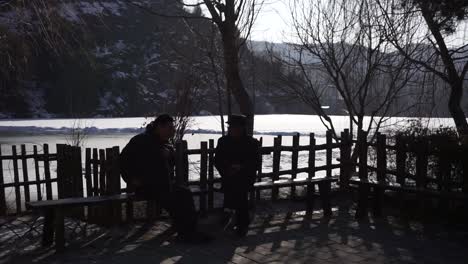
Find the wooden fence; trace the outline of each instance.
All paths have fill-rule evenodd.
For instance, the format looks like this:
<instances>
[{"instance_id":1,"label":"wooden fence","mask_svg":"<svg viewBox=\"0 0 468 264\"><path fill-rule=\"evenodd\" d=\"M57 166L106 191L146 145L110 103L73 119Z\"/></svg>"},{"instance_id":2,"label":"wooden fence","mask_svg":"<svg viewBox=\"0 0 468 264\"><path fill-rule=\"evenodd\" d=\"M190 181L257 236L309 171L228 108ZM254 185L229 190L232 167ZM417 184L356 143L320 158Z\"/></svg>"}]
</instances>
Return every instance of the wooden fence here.
<instances>
[{"instance_id":1,"label":"wooden fence","mask_svg":"<svg viewBox=\"0 0 468 264\"><path fill-rule=\"evenodd\" d=\"M4 183L4 175L0 174L0 215L26 213L25 202L38 200L74 197L81 197L105 195L129 192L134 191L122 186L118 166L119 147L115 147L106 149L86 148L82 159L81 148L64 145L57 145L57 153L49 153L49 146L45 143L42 153L37 152L38 146L32 146L34 154L27 154L25 145L21 145L21 154L17 155L16 146L12 146L12 155L0 155L0 160L13 163L13 181ZM261 146L261 156L272 155L271 172L265 172L261 168L256 181L263 182L280 181L286 179L294 179L301 173L307 174L307 178L314 178L317 172L325 171L325 176L330 177L334 169L343 168L340 164L333 164L332 153L340 149L341 156L351 153L351 145L333 141L331 132L326 134L326 144L316 144L315 134L308 135L309 143L305 145L299 145L300 135L292 135L292 145L283 145L283 136L276 136L273 146ZM188 149L186 140L176 145L176 160L175 181L181 184L186 184L195 192L199 191L198 205L201 212L213 209L216 205L215 196L219 188L219 178L214 167L215 141L211 140L207 142L201 142L199 149ZM193 176L194 172L190 168L190 162L194 156L198 156L196 175L197 180L189 179L189 175ZM316 151L325 151L325 165L316 166ZM307 152L307 165L300 167L298 161L300 152ZM286 167L281 160L282 153L291 153L291 160ZM279 188L271 188L271 200L278 200ZM37 194L32 200L29 189L32 185L36 186ZM6 189L15 188L15 197L7 196ZM262 190L251 194L252 199L260 199ZM132 204L126 204L126 210L129 217L132 213ZM296 195L296 186L291 186L290 190L291 198ZM103 210L89 210L88 215L98 214ZM27 173L33 173L36 177L33 181ZM33 168L28 168L29 163L36 164ZM147 213L155 211L150 208L157 205L151 205ZM10 204L16 204L15 210L11 208ZM0 168L0 173L4 172L5 168ZM42 191L45 185L46 196ZM24 174L22 179L17 175ZM16 165L21 161L22 166ZM122 208L117 206L114 210ZM55 183L56 187L51 185Z\"/></svg>"},{"instance_id":2,"label":"wooden fence","mask_svg":"<svg viewBox=\"0 0 468 264\"><path fill-rule=\"evenodd\" d=\"M34 200L50 200L55 197L52 185L57 183L56 173L51 173L51 169L56 167L57 156L56 153L49 153L49 144L44 144L41 151L37 150L41 147L36 145L32 146L32 150L27 148L24 144L19 147L19 153L17 146L11 146L11 154L7 155L2 155L2 149L0 145L0 215L6 215L7 212L12 213L19 214L25 211L25 203ZM34 195L31 195L31 189L35 190ZM7 175L10 171L9 177L7 180Z\"/></svg>"},{"instance_id":3,"label":"wooden fence","mask_svg":"<svg viewBox=\"0 0 468 264\"><path fill-rule=\"evenodd\" d=\"M316 177L318 173L325 177L332 177L334 170L338 171L340 188L347 188L349 179L357 166L359 177L364 179L374 174L377 179L389 179L401 185L414 185L439 190L468 192L468 151L460 147L455 150L458 164L444 151L423 140L411 142L402 137L397 137L391 145L384 134L378 134L376 142L368 142L366 133L359 134L364 145L356 146L356 141L350 138L349 131L344 130L338 139L334 139L331 132L327 132L324 144L317 144L314 133L309 135L307 144L301 146L299 134L292 136L292 145L284 145L284 137L280 136L274 137L273 146L261 146L262 163L271 160L271 171L265 171L261 165L255 181L265 183L293 180L301 175L309 179ZM39 152L39 145L28 148L24 145L18 146L12 146L10 155L2 155L0 147L0 204L0 215L26 213L25 202L39 200L73 197L84 197L133 192L122 185L118 164L119 148L97 149L84 149L84 156L80 148L57 144L57 153L50 153L49 147L46 143ZM199 149L188 149L187 142L183 141L176 145L176 160L175 181L181 184L187 184L195 192L199 193L197 201L200 211L204 212L216 208L216 194L219 188L219 178L214 168L215 141L211 140L207 142L201 142ZM252 192L251 199L258 199L267 197L276 201L280 195L279 188L272 185L271 189ZM88 216L100 216L105 210L85 210ZM292 198L297 196L296 186L289 186L287 194ZM127 217L133 216L133 203L125 204ZM122 204L115 204L110 210L115 213L122 212ZM358 162L351 162L353 146L358 153ZM319 152L325 152L323 164L317 164ZM195 172L191 170L191 160L198 160ZM148 212L154 212L157 205L151 203L148 207ZM284 152L291 160L285 163L282 159ZM299 162L300 155L305 153L306 162ZM190 178L196 174L196 179ZM264 159L269 155L271 159ZM8 163L12 169L7 168Z\"/></svg>"},{"instance_id":4,"label":"wooden fence","mask_svg":"<svg viewBox=\"0 0 468 264\"><path fill-rule=\"evenodd\" d=\"M376 137L376 141L371 143L364 140L367 136L365 132L360 135L362 137L361 142L366 142L359 147L359 162L356 164L359 169L359 178L364 179L373 178L378 181L383 182L387 181L402 186L412 186L436 191L468 193L468 149L457 143L443 137L436 142L432 142L429 138L421 138L415 139L402 136L396 136L391 144L386 135L379 133ZM372 161L368 161L369 157L375 157Z\"/></svg>"}]
</instances>

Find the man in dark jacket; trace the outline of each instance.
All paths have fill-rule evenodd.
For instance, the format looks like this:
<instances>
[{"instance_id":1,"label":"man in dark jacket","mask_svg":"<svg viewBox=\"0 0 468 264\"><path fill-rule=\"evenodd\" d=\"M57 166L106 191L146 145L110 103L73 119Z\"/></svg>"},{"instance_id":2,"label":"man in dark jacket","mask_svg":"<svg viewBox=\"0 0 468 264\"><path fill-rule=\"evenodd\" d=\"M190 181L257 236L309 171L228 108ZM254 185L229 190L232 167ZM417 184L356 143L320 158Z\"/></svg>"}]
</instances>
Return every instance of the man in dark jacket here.
<instances>
[{"instance_id":1,"label":"man in dark jacket","mask_svg":"<svg viewBox=\"0 0 468 264\"><path fill-rule=\"evenodd\" d=\"M246 133L247 117L240 115L231 115L228 121L229 126L228 135L220 138L217 145L215 155L215 165L222 179L222 187L224 194L224 207L235 210L236 232L241 236L245 236L248 230L249 220L248 192L252 189L256 176L256 172L260 163L259 142L251 136Z\"/></svg>"},{"instance_id":2,"label":"man in dark jacket","mask_svg":"<svg viewBox=\"0 0 468 264\"><path fill-rule=\"evenodd\" d=\"M192 195L189 189L174 184L173 180L175 161L174 149L169 140L175 135L174 121L172 117L168 115L160 115L146 127L146 131L133 137L130 141L124 148L120 156L121 171L122 177L130 187L134 189L137 196L145 200L154 200L160 203L163 208L167 210L173 220L173 224L178 234L178 240L185 242L208 242L209 238L207 236L196 231L197 225L197 216Z\"/></svg>"}]
</instances>

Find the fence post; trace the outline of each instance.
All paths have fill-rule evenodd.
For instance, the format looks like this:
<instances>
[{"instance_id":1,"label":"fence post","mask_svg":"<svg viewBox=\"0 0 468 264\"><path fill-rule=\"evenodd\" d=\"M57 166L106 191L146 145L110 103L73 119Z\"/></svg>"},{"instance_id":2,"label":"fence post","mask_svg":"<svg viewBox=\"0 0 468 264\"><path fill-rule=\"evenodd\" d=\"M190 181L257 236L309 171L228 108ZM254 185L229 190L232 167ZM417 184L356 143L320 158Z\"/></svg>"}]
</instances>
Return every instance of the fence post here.
<instances>
[{"instance_id":1,"label":"fence post","mask_svg":"<svg viewBox=\"0 0 468 264\"><path fill-rule=\"evenodd\" d=\"M212 210L214 207L214 151L215 149L214 144L214 140L210 138L208 149L209 147L208 164L208 210Z\"/></svg>"},{"instance_id":2,"label":"fence post","mask_svg":"<svg viewBox=\"0 0 468 264\"><path fill-rule=\"evenodd\" d=\"M363 181L368 180L367 157L368 150L367 137L367 132L360 130L358 132L358 141L357 146L358 144L359 166L359 179ZM356 210L355 217L359 219L367 216L368 204L368 199L370 188L367 184L360 184L359 187L358 202L358 206Z\"/></svg>"},{"instance_id":3,"label":"fence post","mask_svg":"<svg viewBox=\"0 0 468 264\"><path fill-rule=\"evenodd\" d=\"M67 192L67 190L65 190L66 186L70 186L70 183L66 184L64 183L68 180L65 177L69 176L67 165L66 166L67 159L66 155L67 155L66 150L67 146L63 144L57 144L56 146L57 160L57 187L58 197L59 199L66 198Z\"/></svg>"},{"instance_id":4,"label":"fence post","mask_svg":"<svg viewBox=\"0 0 468 264\"><path fill-rule=\"evenodd\" d=\"M386 136L378 132L377 137L377 180L380 182L384 182L385 180L386 171L387 167L387 159L386 140Z\"/></svg>"},{"instance_id":5,"label":"fence post","mask_svg":"<svg viewBox=\"0 0 468 264\"><path fill-rule=\"evenodd\" d=\"M416 143L416 188L426 188L427 184L428 158L428 139L423 138ZM417 194L417 198L420 204L419 209L421 214L424 215L426 211L426 205L427 207L425 196L422 194Z\"/></svg>"},{"instance_id":6,"label":"fence post","mask_svg":"<svg viewBox=\"0 0 468 264\"><path fill-rule=\"evenodd\" d=\"M92 156L93 164L92 162L93 167L92 168L93 176L92 183L93 189L92 187L93 192L93 196L98 196L99 194L99 173L98 168L99 170L98 161L98 150L95 148L93 148L92 152Z\"/></svg>"},{"instance_id":7,"label":"fence post","mask_svg":"<svg viewBox=\"0 0 468 264\"><path fill-rule=\"evenodd\" d=\"M184 180L184 176L183 174L184 168L184 154L183 145L182 141L178 141L176 144L176 166L175 177L176 183L181 186Z\"/></svg>"},{"instance_id":8,"label":"fence post","mask_svg":"<svg viewBox=\"0 0 468 264\"><path fill-rule=\"evenodd\" d=\"M184 182L182 183L187 184L189 181L189 160L187 151L188 149L188 144L186 140L184 140L182 141L183 151L183 170Z\"/></svg>"},{"instance_id":9,"label":"fence post","mask_svg":"<svg viewBox=\"0 0 468 264\"><path fill-rule=\"evenodd\" d=\"M106 149L107 164L106 183L106 195L114 195L122 193L121 192L120 176L119 163L119 147L115 147ZM115 203L111 203L109 209L111 213L112 219L110 219L111 223L114 224L120 223L122 220L122 207L120 201Z\"/></svg>"},{"instance_id":10,"label":"fence post","mask_svg":"<svg viewBox=\"0 0 468 264\"><path fill-rule=\"evenodd\" d=\"M293 183L297 176L298 163L299 145L300 139L300 135L298 132L297 134L293 136L292 147L291 166L292 173L291 174L291 181L292 179ZM292 185L290 191L291 199L294 199L296 195L296 189L295 185Z\"/></svg>"},{"instance_id":11,"label":"fence post","mask_svg":"<svg viewBox=\"0 0 468 264\"><path fill-rule=\"evenodd\" d=\"M71 169L73 170L73 180L75 188L74 193L73 195L77 197L84 197L83 179L82 168L81 148L79 147L73 147L71 148L72 152L72 155L73 165Z\"/></svg>"},{"instance_id":12,"label":"fence post","mask_svg":"<svg viewBox=\"0 0 468 264\"><path fill-rule=\"evenodd\" d=\"M21 152L22 168L23 182L24 186L23 191L24 189L25 202L29 202L30 200L30 190L29 185L28 170L26 154L27 156L26 147L23 143L21 146Z\"/></svg>"},{"instance_id":13,"label":"fence post","mask_svg":"<svg viewBox=\"0 0 468 264\"><path fill-rule=\"evenodd\" d=\"M35 146L34 144L33 149L34 164L35 170L35 178L37 183L36 184L37 200L40 201L42 200L42 196L40 180L39 162L38 157L38 152L36 144ZM2 169L0 165L0 167L0 172ZM1 173L0 176L1 178ZM1 153L0 155L1 157Z\"/></svg>"},{"instance_id":14,"label":"fence post","mask_svg":"<svg viewBox=\"0 0 468 264\"><path fill-rule=\"evenodd\" d=\"M90 148L86 148L85 151L85 172L86 190L86 196L88 197L92 196L92 191L91 172L91 150Z\"/></svg>"},{"instance_id":15,"label":"fence post","mask_svg":"<svg viewBox=\"0 0 468 264\"><path fill-rule=\"evenodd\" d=\"M260 163L259 165L258 172L257 176L256 181L259 182L262 180L263 156L262 145L263 147L263 137L261 137L259 141L259 155L260 155L259 159ZM256 201L261 199L261 191L257 189L255 192Z\"/></svg>"},{"instance_id":16,"label":"fence post","mask_svg":"<svg viewBox=\"0 0 468 264\"><path fill-rule=\"evenodd\" d=\"M3 175L3 168L2 149L0 144L0 187L0 216L2 216L6 215L7 211L6 201L5 194L5 190L3 186L4 182Z\"/></svg>"},{"instance_id":17,"label":"fence post","mask_svg":"<svg viewBox=\"0 0 468 264\"><path fill-rule=\"evenodd\" d=\"M377 179L378 183L385 183L385 179L387 167L387 157L386 140L386 136L378 132L377 137ZM374 201L373 210L374 216L379 217L382 215L382 206L384 195L384 190L379 187L374 187Z\"/></svg>"},{"instance_id":18,"label":"fence post","mask_svg":"<svg viewBox=\"0 0 468 264\"><path fill-rule=\"evenodd\" d=\"M72 186L69 188L74 192L70 195L73 197L84 197L83 182L82 166L81 151L81 147L69 147L70 152L70 171L69 171L72 182ZM84 208L77 208L76 211L77 217L83 219L85 214L84 212Z\"/></svg>"},{"instance_id":19,"label":"fence post","mask_svg":"<svg viewBox=\"0 0 468 264\"><path fill-rule=\"evenodd\" d=\"M201 154L200 161L200 181L199 185L200 189L199 203L199 207L201 214L205 214L207 206L206 205L207 177L208 154L207 143L206 141L202 141L200 145Z\"/></svg>"},{"instance_id":20,"label":"fence post","mask_svg":"<svg viewBox=\"0 0 468 264\"><path fill-rule=\"evenodd\" d=\"M309 138L308 160L308 180L314 179L315 175L315 149L316 141L314 133L310 133ZM308 183L307 187L306 202L306 210L309 215L313 212L314 202L315 188L315 184L311 183Z\"/></svg>"},{"instance_id":21,"label":"fence post","mask_svg":"<svg viewBox=\"0 0 468 264\"><path fill-rule=\"evenodd\" d=\"M333 135L331 130L327 130L326 133L326 167L327 165L326 173L326 177L332 177L332 150L333 139L332 137Z\"/></svg>"},{"instance_id":22,"label":"fence post","mask_svg":"<svg viewBox=\"0 0 468 264\"><path fill-rule=\"evenodd\" d=\"M343 190L347 190L349 186L349 180L351 173L351 144L350 146L351 141L350 140L349 129L345 129L341 134L340 158L340 164L341 162L340 171L340 189Z\"/></svg>"},{"instance_id":23,"label":"fence post","mask_svg":"<svg viewBox=\"0 0 468 264\"><path fill-rule=\"evenodd\" d=\"M43 146L44 158L44 172L45 178L46 184L45 182L46 190L46 199L48 200L52 200L53 196L52 189L51 180L50 169L50 165L49 148L48 144L44 144Z\"/></svg>"},{"instance_id":24,"label":"fence post","mask_svg":"<svg viewBox=\"0 0 468 264\"><path fill-rule=\"evenodd\" d=\"M108 170L106 160L105 150L103 149L99 149L99 195L105 195L107 186L106 185L106 171Z\"/></svg>"},{"instance_id":25,"label":"fence post","mask_svg":"<svg viewBox=\"0 0 468 264\"><path fill-rule=\"evenodd\" d=\"M368 176L367 160L368 156L367 132L361 130L361 131L358 132L358 136L359 154L359 178L362 180L367 180Z\"/></svg>"},{"instance_id":26,"label":"fence post","mask_svg":"<svg viewBox=\"0 0 468 264\"><path fill-rule=\"evenodd\" d=\"M428 143L427 139L420 139L422 140L417 143L416 158L416 186L420 188L425 188L427 183L426 179L427 175L428 157Z\"/></svg>"},{"instance_id":27,"label":"fence post","mask_svg":"<svg viewBox=\"0 0 468 264\"><path fill-rule=\"evenodd\" d=\"M406 166L406 160L407 156L406 151L406 145L405 141L403 137L397 134L396 139L396 169L397 175L396 174L397 182L398 183L402 186L405 184Z\"/></svg>"},{"instance_id":28,"label":"fence post","mask_svg":"<svg viewBox=\"0 0 468 264\"><path fill-rule=\"evenodd\" d=\"M278 180L279 178L280 161L281 155L281 150L282 138L280 134L279 136L278 136L274 138L273 155L273 170L272 181L274 182ZM277 200L279 192L279 188L277 187L273 187L272 192L272 200Z\"/></svg>"},{"instance_id":29,"label":"fence post","mask_svg":"<svg viewBox=\"0 0 468 264\"><path fill-rule=\"evenodd\" d=\"M468 147L467 143L464 143L462 146L462 169L463 170L462 177L462 189L463 193L468 194Z\"/></svg>"},{"instance_id":30,"label":"fence post","mask_svg":"<svg viewBox=\"0 0 468 264\"><path fill-rule=\"evenodd\" d=\"M12 157L14 173L14 185L15 191L16 207L16 211L18 214L21 213L21 198L20 185L19 178L18 165L17 150L15 145L13 145L12 148Z\"/></svg>"}]
</instances>

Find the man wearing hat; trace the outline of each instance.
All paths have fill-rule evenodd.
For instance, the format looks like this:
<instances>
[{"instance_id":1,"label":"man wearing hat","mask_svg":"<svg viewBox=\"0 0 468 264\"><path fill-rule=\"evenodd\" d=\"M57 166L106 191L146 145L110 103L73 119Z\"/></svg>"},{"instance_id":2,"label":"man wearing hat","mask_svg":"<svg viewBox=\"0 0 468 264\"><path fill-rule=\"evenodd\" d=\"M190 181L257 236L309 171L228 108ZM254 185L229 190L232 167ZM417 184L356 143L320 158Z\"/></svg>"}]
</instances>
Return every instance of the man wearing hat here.
<instances>
[{"instance_id":1,"label":"man wearing hat","mask_svg":"<svg viewBox=\"0 0 468 264\"><path fill-rule=\"evenodd\" d=\"M147 126L145 132L134 136L124 148L120 156L120 164L122 177L126 182L128 186L134 189L137 197L146 200L154 200L162 205L162 207L168 211L172 219L174 228L177 232L177 237L178 241L190 243L202 243L209 242L210 237L197 231L197 216L191 192L188 188L176 185L173 177L175 162L174 148L170 142L175 133L174 122L173 118L166 114L159 116Z\"/></svg>"},{"instance_id":2,"label":"man wearing hat","mask_svg":"<svg viewBox=\"0 0 468 264\"><path fill-rule=\"evenodd\" d=\"M247 120L245 116L241 115L230 115L227 123L229 126L227 135L219 138L215 153L215 166L220 174L222 181L222 189L224 193L224 209L231 209L235 211L235 223L236 231L239 236L245 236L248 230L248 226L250 221L249 217L248 194L255 182L256 172L260 163L259 143L254 137L247 135Z\"/></svg>"}]
</instances>

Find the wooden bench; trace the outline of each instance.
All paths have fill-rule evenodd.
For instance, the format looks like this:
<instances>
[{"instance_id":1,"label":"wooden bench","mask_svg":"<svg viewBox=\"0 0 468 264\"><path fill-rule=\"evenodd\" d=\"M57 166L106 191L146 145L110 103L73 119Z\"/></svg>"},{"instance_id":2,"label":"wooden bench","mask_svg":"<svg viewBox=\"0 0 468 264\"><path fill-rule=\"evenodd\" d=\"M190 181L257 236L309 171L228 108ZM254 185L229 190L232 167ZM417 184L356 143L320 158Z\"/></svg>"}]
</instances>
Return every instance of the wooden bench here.
<instances>
[{"instance_id":1,"label":"wooden bench","mask_svg":"<svg viewBox=\"0 0 468 264\"><path fill-rule=\"evenodd\" d=\"M441 199L457 200L468 201L468 195L458 192L441 191L425 188L414 186L403 186L398 183L386 181L380 181L368 179L359 179L359 177L352 177L349 184L358 186L359 194L358 203L355 218L360 219L367 216L369 206L368 201L369 194L372 194L372 209L374 216L378 217L382 215L383 196L386 189L400 193L416 194L420 195L422 199L429 197L433 197Z\"/></svg>"},{"instance_id":2,"label":"wooden bench","mask_svg":"<svg viewBox=\"0 0 468 264\"><path fill-rule=\"evenodd\" d=\"M332 212L331 207L331 182L338 182L338 177L320 177L322 178L300 179L282 179L274 181L262 181L254 183L254 191L258 191L263 190L279 188L301 186L307 186L307 192L306 199L307 211L310 212L313 210L314 202L316 194L315 193L315 184L317 184L319 188L319 196L321 200L324 216L331 216Z\"/></svg>"},{"instance_id":3,"label":"wooden bench","mask_svg":"<svg viewBox=\"0 0 468 264\"><path fill-rule=\"evenodd\" d=\"M276 188L294 187L301 186L307 186L306 207L308 212L312 212L314 204L315 199L314 198L318 196L321 199L322 207L324 216L331 216L332 212L331 207L331 183L338 182L338 177L323 177L319 178L305 179L285 179L264 181L255 182L253 188L252 192L257 192L263 190L272 190ZM317 184L319 188L319 193L318 195L315 192L315 184ZM218 187L214 190L222 193L222 188ZM251 202L255 201L254 200L252 194L251 197ZM257 197L258 199L261 197Z\"/></svg>"},{"instance_id":4,"label":"wooden bench","mask_svg":"<svg viewBox=\"0 0 468 264\"><path fill-rule=\"evenodd\" d=\"M25 203L28 209L41 212L44 216L43 234L42 241L42 246L50 246L53 242L55 233L55 246L58 252L64 249L65 245L64 222L65 212L73 208L88 206L94 206L115 203L122 203L142 200L136 197L132 192L128 194L122 194L97 196L73 198L68 198L53 200L48 200ZM199 195L206 194L207 190L200 190L194 186L189 186L194 196Z\"/></svg>"},{"instance_id":5,"label":"wooden bench","mask_svg":"<svg viewBox=\"0 0 468 264\"><path fill-rule=\"evenodd\" d=\"M53 242L55 233L55 246L58 251L62 251L65 246L65 230L64 221L65 211L71 208L89 206L93 206L112 203L116 202L121 203L130 201L136 197L132 194L118 194L120 195L98 196L79 198L69 198L54 200L50 200L26 203L27 208L36 211L40 211L44 216L42 243L43 246L50 246Z\"/></svg>"}]
</instances>

